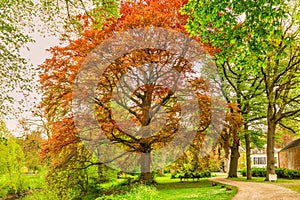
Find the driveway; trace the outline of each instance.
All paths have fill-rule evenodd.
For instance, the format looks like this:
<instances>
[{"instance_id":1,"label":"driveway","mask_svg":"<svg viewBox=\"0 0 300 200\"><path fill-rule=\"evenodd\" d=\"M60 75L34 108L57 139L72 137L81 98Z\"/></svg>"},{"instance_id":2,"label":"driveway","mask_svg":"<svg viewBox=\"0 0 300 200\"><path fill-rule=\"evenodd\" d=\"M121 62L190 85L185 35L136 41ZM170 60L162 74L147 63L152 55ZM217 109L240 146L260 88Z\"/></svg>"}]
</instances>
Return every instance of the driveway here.
<instances>
[{"instance_id":1,"label":"driveway","mask_svg":"<svg viewBox=\"0 0 300 200\"><path fill-rule=\"evenodd\" d=\"M300 194L289 189L284 187L273 184L264 183L250 182L237 181L229 180L223 177L213 177L215 178L210 178L209 180L220 183L235 186L238 188L238 193L231 199L234 200L300 200Z\"/></svg>"}]
</instances>

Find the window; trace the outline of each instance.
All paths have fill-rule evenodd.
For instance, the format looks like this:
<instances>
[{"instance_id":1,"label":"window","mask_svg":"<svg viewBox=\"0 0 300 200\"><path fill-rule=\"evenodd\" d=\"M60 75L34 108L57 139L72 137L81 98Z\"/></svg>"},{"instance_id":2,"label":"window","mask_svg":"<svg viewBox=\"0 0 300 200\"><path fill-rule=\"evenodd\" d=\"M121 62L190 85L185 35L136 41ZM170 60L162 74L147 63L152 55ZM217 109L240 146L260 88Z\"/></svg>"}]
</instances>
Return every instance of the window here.
<instances>
[{"instance_id":1,"label":"window","mask_svg":"<svg viewBox=\"0 0 300 200\"><path fill-rule=\"evenodd\" d=\"M253 161L254 163L254 165L265 165L266 163L266 157L254 157Z\"/></svg>"}]
</instances>

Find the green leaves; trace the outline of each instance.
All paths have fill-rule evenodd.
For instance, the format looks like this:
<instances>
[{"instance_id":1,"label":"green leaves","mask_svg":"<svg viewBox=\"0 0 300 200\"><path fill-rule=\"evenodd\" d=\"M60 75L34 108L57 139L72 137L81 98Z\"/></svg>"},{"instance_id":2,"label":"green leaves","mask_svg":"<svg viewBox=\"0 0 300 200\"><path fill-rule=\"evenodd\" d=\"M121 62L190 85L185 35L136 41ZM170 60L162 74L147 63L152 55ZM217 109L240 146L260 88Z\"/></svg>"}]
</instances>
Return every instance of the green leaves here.
<instances>
[{"instance_id":1,"label":"green leaves","mask_svg":"<svg viewBox=\"0 0 300 200\"><path fill-rule=\"evenodd\" d=\"M119 17L119 10L118 6L119 4L119 0L62 0L59 1L55 0L41 0L38 5L39 13L39 17L46 26L49 33L53 33L55 36L62 34L66 35L65 31L69 33L68 37L74 36L74 32L76 36L81 34L82 30L82 26L85 22L77 20L77 16L86 14L94 23L92 24L97 24L96 28L101 29L103 22L107 19L114 17Z\"/></svg>"},{"instance_id":2,"label":"green leaves","mask_svg":"<svg viewBox=\"0 0 300 200\"><path fill-rule=\"evenodd\" d=\"M9 104L13 102L13 98L10 92L17 89L19 85L27 82L28 78L23 75L29 73L28 69L30 69L25 59L20 56L20 49L28 43L33 41L28 35L24 33L26 28L27 33L33 23L32 18L34 15L33 8L33 2L30 0L24 0L20 1L12 0L13 1L0 0L0 86L0 117L6 114L10 111ZM30 83L24 88L31 88Z\"/></svg>"},{"instance_id":3,"label":"green leaves","mask_svg":"<svg viewBox=\"0 0 300 200\"><path fill-rule=\"evenodd\" d=\"M209 1L204 0L198 1L191 0L183 9L183 13L187 14L189 17L188 23L186 27L191 35L197 35L204 39L205 42L210 42L222 50L226 51L233 46L235 47L243 45L240 41L247 40L249 44L251 44L253 50L258 51L259 49L266 48L265 42L268 35L279 29L280 25L279 20L286 16L286 5L284 1L279 0L267 1L268 0L256 1L252 0L248 1L240 1L236 0L230 1L221 1L223 0ZM253 36L249 38L249 32Z\"/></svg>"}]
</instances>

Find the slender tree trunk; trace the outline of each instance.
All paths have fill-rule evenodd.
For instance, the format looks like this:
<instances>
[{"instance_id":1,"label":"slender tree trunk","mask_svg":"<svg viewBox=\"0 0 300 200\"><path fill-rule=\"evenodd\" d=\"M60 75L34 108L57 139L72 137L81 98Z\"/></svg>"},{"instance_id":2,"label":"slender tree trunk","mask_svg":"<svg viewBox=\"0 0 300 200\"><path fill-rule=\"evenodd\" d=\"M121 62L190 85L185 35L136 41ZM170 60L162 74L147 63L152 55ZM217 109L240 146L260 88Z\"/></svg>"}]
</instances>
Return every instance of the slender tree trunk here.
<instances>
[{"instance_id":1,"label":"slender tree trunk","mask_svg":"<svg viewBox=\"0 0 300 200\"><path fill-rule=\"evenodd\" d=\"M145 183L152 183L151 171L150 167L151 169L151 154L149 153L143 153L141 156L141 172L139 181Z\"/></svg>"},{"instance_id":2,"label":"slender tree trunk","mask_svg":"<svg viewBox=\"0 0 300 200\"><path fill-rule=\"evenodd\" d=\"M275 172L275 157L274 153L275 141L275 131L276 125L275 120L271 119L268 118L268 124L267 141L267 162L266 177L265 181L268 181L269 179L269 174L274 174Z\"/></svg>"},{"instance_id":3,"label":"slender tree trunk","mask_svg":"<svg viewBox=\"0 0 300 200\"><path fill-rule=\"evenodd\" d=\"M231 148L230 163L228 177L237 177L238 160L240 156L239 151L239 142L234 142L232 147Z\"/></svg>"},{"instance_id":4,"label":"slender tree trunk","mask_svg":"<svg viewBox=\"0 0 300 200\"><path fill-rule=\"evenodd\" d=\"M164 176L164 168L162 167L163 168L159 168L158 172L158 176Z\"/></svg>"},{"instance_id":5,"label":"slender tree trunk","mask_svg":"<svg viewBox=\"0 0 300 200\"><path fill-rule=\"evenodd\" d=\"M103 163L99 163L98 166L98 170L97 168L98 172L97 170L98 174L98 179L99 183L105 183L107 180L104 173L105 171L105 165Z\"/></svg>"},{"instance_id":6,"label":"slender tree trunk","mask_svg":"<svg viewBox=\"0 0 300 200\"><path fill-rule=\"evenodd\" d=\"M167 154L163 154L162 156L161 154L161 158L159 162L160 162L159 165L158 176L164 176L164 169L166 162L166 158Z\"/></svg>"},{"instance_id":7,"label":"slender tree trunk","mask_svg":"<svg viewBox=\"0 0 300 200\"><path fill-rule=\"evenodd\" d=\"M244 124L245 139L246 149L246 166L247 174L246 172L247 178L247 180L251 180L252 179L251 166L251 156L250 158L251 153L250 142L251 144L250 138L248 132L248 125L246 124Z\"/></svg>"}]
</instances>

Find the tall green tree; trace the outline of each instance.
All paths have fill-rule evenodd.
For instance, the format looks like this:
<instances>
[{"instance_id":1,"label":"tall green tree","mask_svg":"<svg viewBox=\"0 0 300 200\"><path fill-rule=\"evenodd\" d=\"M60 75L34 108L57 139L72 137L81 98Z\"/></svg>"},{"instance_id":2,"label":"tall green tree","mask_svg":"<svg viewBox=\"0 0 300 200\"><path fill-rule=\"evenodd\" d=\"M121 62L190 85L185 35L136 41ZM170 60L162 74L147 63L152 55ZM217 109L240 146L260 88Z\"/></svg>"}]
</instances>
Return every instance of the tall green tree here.
<instances>
[{"instance_id":1,"label":"tall green tree","mask_svg":"<svg viewBox=\"0 0 300 200\"><path fill-rule=\"evenodd\" d=\"M296 78L288 74L297 72L297 46L295 40L291 39L291 27L293 27L294 34L297 32L295 26L286 25L287 22L295 24L295 20L290 20L288 17L290 11L288 4L284 1L235 1L223 1L219 0L215 1L197 1L191 0L183 10L190 15L187 27L191 34L199 36L205 41L220 49L220 53L216 54L217 62L221 60L221 64L227 65L226 68L222 67L223 72L223 76L227 82L235 92L235 97L241 108L245 121L244 127L246 142L248 169L249 167L249 136L247 131L250 121L266 116L268 124L268 173L274 173L274 140L275 128L278 123L283 125L281 119L296 114L298 110L284 112L283 110L295 108L294 104L297 102L297 94L290 98L290 102L285 100L292 93L297 91L283 92L281 96L277 94L288 84L282 80L289 76L292 83L295 87L289 87L295 89L297 83ZM256 116L257 102L268 108L264 115ZM275 119L272 119L278 111L286 113ZM260 97L259 101L252 100L256 96ZM288 50L292 44L294 52ZM279 105L279 101L284 101L285 105ZM228 76L238 81L233 82ZM261 86L264 86L262 93ZM288 59L290 54L292 59ZM287 87L283 90L287 91ZM278 100L274 100L275 96ZM275 67L279 65L282 67Z\"/></svg>"},{"instance_id":2,"label":"tall green tree","mask_svg":"<svg viewBox=\"0 0 300 200\"><path fill-rule=\"evenodd\" d=\"M231 148L231 165L229 175L231 177L237 177L237 167L239 155L239 151L240 139L244 136L246 148L247 166L247 178L251 180L251 170L250 147L250 137L255 137L259 140L258 134L249 134L251 130L248 129L253 129L255 124L259 122L264 116L263 108L265 99L262 98L263 90L263 84L262 77L259 77L259 74L253 73L250 68L243 69L247 66L255 65L255 61L251 57L244 47L236 48L237 49L226 57L221 53L215 55L216 63L222 78L223 78L223 91L228 103L234 103L238 104L239 112L243 117L243 125L242 132L237 132L236 142L232 143ZM234 164L232 163L234 160Z\"/></svg>"},{"instance_id":3,"label":"tall green tree","mask_svg":"<svg viewBox=\"0 0 300 200\"><path fill-rule=\"evenodd\" d=\"M261 118L262 104L257 104L257 97L260 96L260 100L264 100L261 98L262 90L262 78L258 69L255 70L256 62L251 52L250 46L245 45L246 38L250 36L249 32L244 28L247 24L252 25L246 19L254 14L248 10L247 3L219 1L210 2L206 1L197 1L189 1L184 10L190 17L187 24L187 28L191 34L199 36L206 42L211 44L219 49L214 55L217 65L223 81L224 94L228 102L237 103L244 118L244 128L243 133L245 138L248 166L248 179L250 179L250 142L248 129L254 121ZM239 157L239 138L243 137L239 132L231 148L231 165L229 176L233 177L237 176L237 160ZM246 18L245 12L249 12ZM247 2L250 4L256 4L252 2ZM252 5L259 6L262 4Z\"/></svg>"},{"instance_id":4,"label":"tall green tree","mask_svg":"<svg viewBox=\"0 0 300 200\"><path fill-rule=\"evenodd\" d=\"M274 156L275 138L276 127L279 125L283 128L293 130L293 128L284 122L291 120L298 124L298 119L300 112L300 49L299 26L296 26L293 16L290 20L284 22L283 26L281 28L281 38L271 38L270 44L275 46L276 48L265 52L265 65L260 67L263 77L267 99L267 122L268 126L267 143L267 175L266 180L268 180L268 174L275 174L275 160Z\"/></svg>"}]
</instances>

